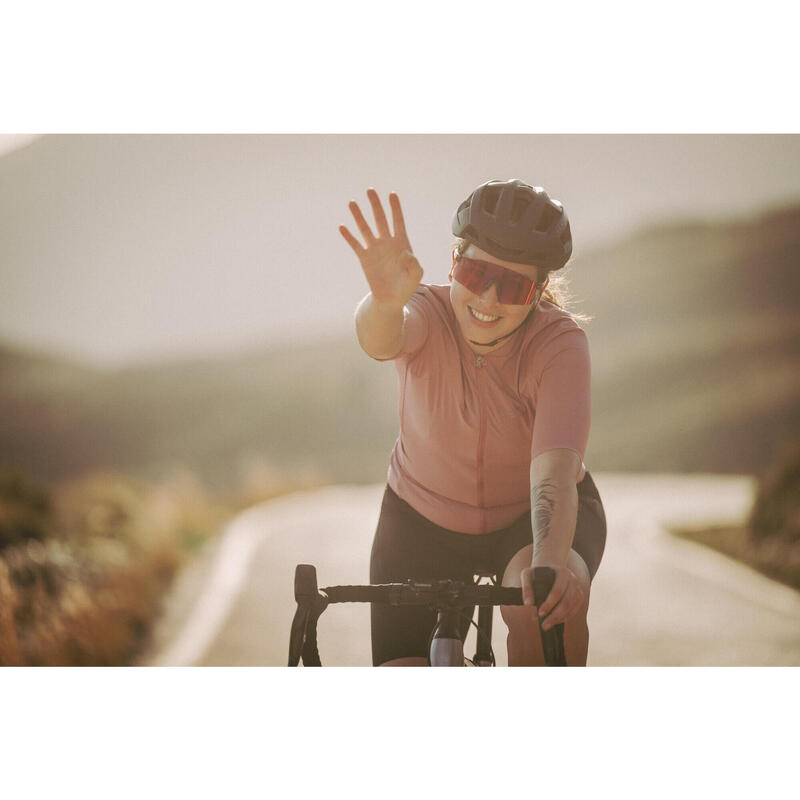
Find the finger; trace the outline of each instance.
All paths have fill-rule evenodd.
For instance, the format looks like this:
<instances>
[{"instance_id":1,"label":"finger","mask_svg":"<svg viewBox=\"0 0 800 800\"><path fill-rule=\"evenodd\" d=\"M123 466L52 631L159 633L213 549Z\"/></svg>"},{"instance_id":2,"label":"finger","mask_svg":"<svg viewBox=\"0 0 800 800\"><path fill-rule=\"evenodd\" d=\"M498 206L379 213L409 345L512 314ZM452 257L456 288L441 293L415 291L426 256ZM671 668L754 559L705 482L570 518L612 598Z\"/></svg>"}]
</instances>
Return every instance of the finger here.
<instances>
[{"instance_id":1,"label":"finger","mask_svg":"<svg viewBox=\"0 0 800 800\"><path fill-rule=\"evenodd\" d=\"M376 225L379 236L387 237L391 236L389 229L387 220L380 200L375 189L369 189L367 193L368 198L372 207Z\"/></svg>"},{"instance_id":2,"label":"finger","mask_svg":"<svg viewBox=\"0 0 800 800\"><path fill-rule=\"evenodd\" d=\"M540 607L539 612L540 617L547 616L560 600L567 590L568 584L568 578L564 571L558 570L554 583L547 597Z\"/></svg>"},{"instance_id":3,"label":"finger","mask_svg":"<svg viewBox=\"0 0 800 800\"><path fill-rule=\"evenodd\" d=\"M403 214L398 195L392 191L389 196L389 200L392 213L394 236L400 238L407 239L405 224Z\"/></svg>"},{"instance_id":4,"label":"finger","mask_svg":"<svg viewBox=\"0 0 800 800\"><path fill-rule=\"evenodd\" d=\"M574 616L577 611L580 604L576 602L570 591L562 597L561 601L557 604L546 618L542 622L542 628L547 631L556 625L567 621Z\"/></svg>"},{"instance_id":5,"label":"finger","mask_svg":"<svg viewBox=\"0 0 800 800\"><path fill-rule=\"evenodd\" d=\"M363 247L360 243L350 232L344 225L340 225L339 231L343 237L348 243L360 259L362 255L365 251Z\"/></svg>"},{"instance_id":6,"label":"finger","mask_svg":"<svg viewBox=\"0 0 800 800\"><path fill-rule=\"evenodd\" d=\"M351 201L349 207L358 227L368 246L376 240L358 205L355 201Z\"/></svg>"},{"instance_id":7,"label":"finger","mask_svg":"<svg viewBox=\"0 0 800 800\"><path fill-rule=\"evenodd\" d=\"M533 588L529 578L530 570L526 568L521 571L520 576L522 592L523 605L535 606Z\"/></svg>"}]
</instances>

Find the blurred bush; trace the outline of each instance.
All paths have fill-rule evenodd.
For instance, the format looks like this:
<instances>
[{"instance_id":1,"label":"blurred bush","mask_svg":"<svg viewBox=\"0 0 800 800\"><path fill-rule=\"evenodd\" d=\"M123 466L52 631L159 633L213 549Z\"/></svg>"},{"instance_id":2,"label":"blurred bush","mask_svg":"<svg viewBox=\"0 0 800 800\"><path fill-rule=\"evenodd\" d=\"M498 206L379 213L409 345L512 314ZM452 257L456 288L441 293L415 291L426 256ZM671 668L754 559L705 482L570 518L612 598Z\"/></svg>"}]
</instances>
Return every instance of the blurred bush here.
<instances>
[{"instance_id":1,"label":"blurred bush","mask_svg":"<svg viewBox=\"0 0 800 800\"><path fill-rule=\"evenodd\" d=\"M312 477L246 483L239 492L211 495L190 472L179 472L155 486L111 472L96 473L46 488L35 484L17 471L0 474L0 665L124 665L132 663L144 644L165 592L180 565L222 527L227 519L240 508L294 489L316 484Z\"/></svg>"},{"instance_id":2,"label":"blurred bush","mask_svg":"<svg viewBox=\"0 0 800 800\"><path fill-rule=\"evenodd\" d=\"M0 551L8 547L30 539L41 541L45 538L51 509L49 496L46 491L35 485L19 470L7 470L0 473Z\"/></svg>"},{"instance_id":3,"label":"blurred bush","mask_svg":"<svg viewBox=\"0 0 800 800\"><path fill-rule=\"evenodd\" d=\"M735 525L672 528L673 533L717 550L748 565L773 579L800 590L800 440L786 447L770 468L760 477L755 499L746 524Z\"/></svg>"},{"instance_id":4,"label":"blurred bush","mask_svg":"<svg viewBox=\"0 0 800 800\"><path fill-rule=\"evenodd\" d=\"M800 442L796 442L785 450L775 463L760 479L756 499L748 521L748 526L752 539L758 542L776 541L789 545L800 543Z\"/></svg>"}]
</instances>

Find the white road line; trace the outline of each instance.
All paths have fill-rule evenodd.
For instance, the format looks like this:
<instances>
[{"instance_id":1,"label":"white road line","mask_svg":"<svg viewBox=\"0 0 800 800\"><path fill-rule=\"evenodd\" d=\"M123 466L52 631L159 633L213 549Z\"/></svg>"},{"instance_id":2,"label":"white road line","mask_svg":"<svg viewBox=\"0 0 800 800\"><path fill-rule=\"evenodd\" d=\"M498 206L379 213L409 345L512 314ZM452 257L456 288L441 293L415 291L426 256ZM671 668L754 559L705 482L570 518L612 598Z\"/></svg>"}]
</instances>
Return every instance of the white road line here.
<instances>
[{"instance_id":1,"label":"white road line","mask_svg":"<svg viewBox=\"0 0 800 800\"><path fill-rule=\"evenodd\" d=\"M304 523L313 522L315 505L330 503L331 498L341 494L348 501L353 494L375 491L373 487L332 486L312 490L295 492L254 506L234 517L222 533L220 547L215 555L210 575L186 622L173 642L147 662L153 666L190 666L199 663L224 625L244 587L254 555L259 547L272 531L296 522L300 508L304 509ZM269 528L264 524L268 518Z\"/></svg>"},{"instance_id":2,"label":"white road line","mask_svg":"<svg viewBox=\"0 0 800 800\"><path fill-rule=\"evenodd\" d=\"M242 589L252 557L267 532L256 524L255 517L262 515L261 507L257 506L235 517L223 533L220 547L213 564L211 576L182 630L172 644L152 661L153 666L189 666L197 663L206 651L229 614Z\"/></svg>"}]
</instances>

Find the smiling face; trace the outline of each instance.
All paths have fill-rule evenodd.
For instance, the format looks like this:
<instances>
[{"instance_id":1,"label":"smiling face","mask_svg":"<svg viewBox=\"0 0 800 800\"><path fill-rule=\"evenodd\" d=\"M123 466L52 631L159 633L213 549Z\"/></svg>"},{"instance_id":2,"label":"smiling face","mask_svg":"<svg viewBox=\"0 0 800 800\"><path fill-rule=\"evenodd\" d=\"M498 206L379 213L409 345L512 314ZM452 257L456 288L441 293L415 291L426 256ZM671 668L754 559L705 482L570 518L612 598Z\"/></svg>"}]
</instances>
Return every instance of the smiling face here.
<instances>
[{"instance_id":1,"label":"smiling face","mask_svg":"<svg viewBox=\"0 0 800 800\"><path fill-rule=\"evenodd\" d=\"M537 288L533 303L526 305L499 304L496 287L493 283L480 295L474 294L453 278L451 283L450 296L452 306L461 332L473 352L480 354L492 352L511 341L510 337L490 347L472 343L491 342L513 331L521 325L536 306L546 283ZM538 270L535 266L505 261L495 257L470 243L463 253L465 257L494 263L512 270L532 280L538 280Z\"/></svg>"}]
</instances>

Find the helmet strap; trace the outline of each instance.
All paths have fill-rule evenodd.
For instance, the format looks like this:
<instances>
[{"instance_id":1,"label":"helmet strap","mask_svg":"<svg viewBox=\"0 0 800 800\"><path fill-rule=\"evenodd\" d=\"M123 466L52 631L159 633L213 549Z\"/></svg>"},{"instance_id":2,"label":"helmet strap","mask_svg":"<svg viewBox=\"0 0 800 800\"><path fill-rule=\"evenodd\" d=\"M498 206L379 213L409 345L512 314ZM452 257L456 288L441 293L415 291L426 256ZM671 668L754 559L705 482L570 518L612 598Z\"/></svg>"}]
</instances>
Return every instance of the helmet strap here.
<instances>
[{"instance_id":1,"label":"helmet strap","mask_svg":"<svg viewBox=\"0 0 800 800\"><path fill-rule=\"evenodd\" d=\"M478 342L471 340L467 340L471 343L478 346L487 347L492 347L501 341L511 336L525 324L525 321L516 328L510 332L498 338L491 342L487 343Z\"/></svg>"}]
</instances>

